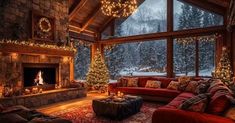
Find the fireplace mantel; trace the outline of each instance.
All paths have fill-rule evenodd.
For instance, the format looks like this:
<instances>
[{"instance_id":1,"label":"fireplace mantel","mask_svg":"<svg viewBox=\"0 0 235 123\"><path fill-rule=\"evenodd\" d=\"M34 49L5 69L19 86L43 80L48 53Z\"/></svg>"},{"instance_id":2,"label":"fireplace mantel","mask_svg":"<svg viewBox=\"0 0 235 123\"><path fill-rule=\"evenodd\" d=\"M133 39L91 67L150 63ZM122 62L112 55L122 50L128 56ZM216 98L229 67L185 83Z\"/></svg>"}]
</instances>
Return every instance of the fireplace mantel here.
<instances>
[{"instance_id":1,"label":"fireplace mantel","mask_svg":"<svg viewBox=\"0 0 235 123\"><path fill-rule=\"evenodd\" d=\"M31 46L26 46L14 44L6 44L8 43L4 44L4 43L0 45L0 52L5 52L14 53L25 54L38 55L43 54L55 56L68 56L73 57L75 52L74 51L59 49L54 49L46 48Z\"/></svg>"}]
</instances>

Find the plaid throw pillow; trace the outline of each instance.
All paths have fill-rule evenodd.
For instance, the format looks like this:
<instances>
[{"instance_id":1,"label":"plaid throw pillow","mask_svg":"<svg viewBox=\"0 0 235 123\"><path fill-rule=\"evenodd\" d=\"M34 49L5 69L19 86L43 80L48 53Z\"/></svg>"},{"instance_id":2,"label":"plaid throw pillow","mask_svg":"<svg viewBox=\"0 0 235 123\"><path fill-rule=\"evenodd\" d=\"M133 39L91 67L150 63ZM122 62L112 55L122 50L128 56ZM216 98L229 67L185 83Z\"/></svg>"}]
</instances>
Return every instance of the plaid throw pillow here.
<instances>
[{"instance_id":1,"label":"plaid throw pillow","mask_svg":"<svg viewBox=\"0 0 235 123\"><path fill-rule=\"evenodd\" d=\"M197 95L184 101L178 108L184 110L192 111L197 112L204 112L206 108L209 98L209 94L200 94L198 95Z\"/></svg>"}]
</instances>

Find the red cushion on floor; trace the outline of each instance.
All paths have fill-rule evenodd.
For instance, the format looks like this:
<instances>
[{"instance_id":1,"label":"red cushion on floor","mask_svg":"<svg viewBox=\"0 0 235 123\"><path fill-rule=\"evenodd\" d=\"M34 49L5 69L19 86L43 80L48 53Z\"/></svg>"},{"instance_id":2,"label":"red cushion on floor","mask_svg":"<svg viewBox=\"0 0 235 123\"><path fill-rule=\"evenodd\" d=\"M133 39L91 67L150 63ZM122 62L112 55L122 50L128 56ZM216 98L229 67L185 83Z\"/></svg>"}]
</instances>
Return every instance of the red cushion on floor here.
<instances>
[{"instance_id":1,"label":"red cushion on floor","mask_svg":"<svg viewBox=\"0 0 235 123\"><path fill-rule=\"evenodd\" d=\"M180 91L175 90L171 90L163 88L154 89L152 88L136 87L118 87L117 89L122 92L130 94L143 95L158 96L162 97L166 97L173 98L179 95L180 93Z\"/></svg>"}]
</instances>

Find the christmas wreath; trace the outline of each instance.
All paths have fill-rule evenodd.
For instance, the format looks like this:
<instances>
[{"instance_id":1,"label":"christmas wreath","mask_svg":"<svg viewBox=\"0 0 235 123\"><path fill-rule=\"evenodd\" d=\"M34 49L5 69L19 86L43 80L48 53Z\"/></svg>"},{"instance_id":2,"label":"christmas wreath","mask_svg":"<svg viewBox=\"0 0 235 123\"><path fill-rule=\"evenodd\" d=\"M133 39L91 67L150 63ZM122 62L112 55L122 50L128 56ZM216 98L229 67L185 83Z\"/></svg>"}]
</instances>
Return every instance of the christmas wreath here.
<instances>
[{"instance_id":1,"label":"christmas wreath","mask_svg":"<svg viewBox=\"0 0 235 123\"><path fill-rule=\"evenodd\" d=\"M47 33L51 30L51 24L48 18L42 17L41 19L40 17L39 24L38 22L39 27L42 32Z\"/></svg>"}]
</instances>

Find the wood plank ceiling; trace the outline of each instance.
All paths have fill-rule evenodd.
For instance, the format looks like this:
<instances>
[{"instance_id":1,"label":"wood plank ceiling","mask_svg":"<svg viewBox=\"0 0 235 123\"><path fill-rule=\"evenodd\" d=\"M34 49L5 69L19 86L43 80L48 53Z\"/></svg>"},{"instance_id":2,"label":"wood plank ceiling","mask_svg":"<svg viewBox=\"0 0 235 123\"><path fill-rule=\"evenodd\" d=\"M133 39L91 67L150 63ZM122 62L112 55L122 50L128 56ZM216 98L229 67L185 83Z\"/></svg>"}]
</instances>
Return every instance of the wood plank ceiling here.
<instances>
[{"instance_id":1,"label":"wood plank ceiling","mask_svg":"<svg viewBox=\"0 0 235 123\"><path fill-rule=\"evenodd\" d=\"M116 18L105 16L101 11L101 5L100 0L69 0L69 28L70 36L74 38L77 38L89 41L96 41L100 33ZM201 9L206 9L216 13L222 14L226 14L227 8L228 10L230 0L178 0L203 8ZM145 0L138 0L138 3L140 4Z\"/></svg>"}]
</instances>

